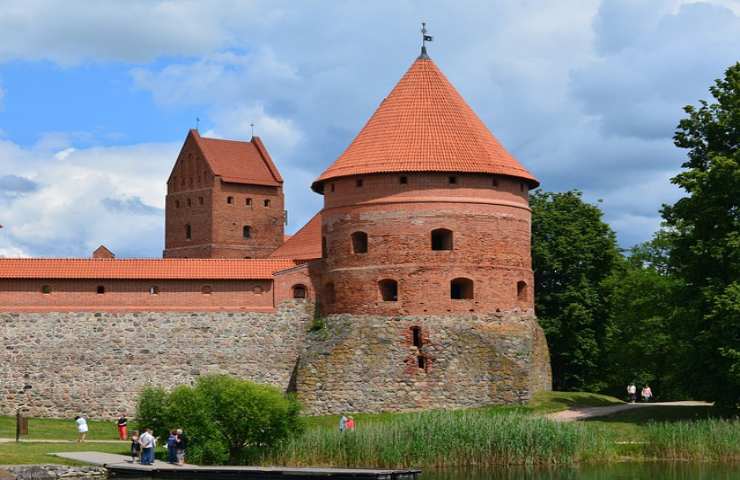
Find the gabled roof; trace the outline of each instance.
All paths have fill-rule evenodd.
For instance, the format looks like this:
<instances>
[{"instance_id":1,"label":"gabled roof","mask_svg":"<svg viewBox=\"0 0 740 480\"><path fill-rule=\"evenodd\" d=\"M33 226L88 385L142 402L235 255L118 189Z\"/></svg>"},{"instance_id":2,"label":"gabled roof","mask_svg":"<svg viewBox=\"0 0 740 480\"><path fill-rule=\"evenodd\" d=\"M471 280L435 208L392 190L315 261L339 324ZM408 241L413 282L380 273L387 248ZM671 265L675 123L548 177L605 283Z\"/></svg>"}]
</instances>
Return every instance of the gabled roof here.
<instances>
[{"instance_id":1,"label":"gabled roof","mask_svg":"<svg viewBox=\"0 0 740 480\"><path fill-rule=\"evenodd\" d=\"M285 258L295 260L309 260L321 258L322 254L321 249L321 212L319 212L305 225L274 251L269 258Z\"/></svg>"},{"instance_id":2,"label":"gabled roof","mask_svg":"<svg viewBox=\"0 0 740 480\"><path fill-rule=\"evenodd\" d=\"M94 258L115 258L115 254L111 251L104 245L100 245L98 248L93 251L92 256Z\"/></svg>"},{"instance_id":3,"label":"gabled roof","mask_svg":"<svg viewBox=\"0 0 740 480\"><path fill-rule=\"evenodd\" d=\"M441 172L498 174L522 178L533 186L540 184L497 140L429 57L422 55L411 66L346 150L312 185L312 190L322 193L324 182L333 178L363 174L398 172Z\"/></svg>"},{"instance_id":4,"label":"gabled roof","mask_svg":"<svg viewBox=\"0 0 740 480\"><path fill-rule=\"evenodd\" d=\"M252 137L250 142L201 137L197 130L191 129L188 134L197 144L214 175L222 177L224 182L272 186L280 186L283 182L281 175L272 161L270 156L259 137Z\"/></svg>"},{"instance_id":5,"label":"gabled roof","mask_svg":"<svg viewBox=\"0 0 740 480\"><path fill-rule=\"evenodd\" d=\"M271 279L275 272L294 267L296 262L285 259L97 259L23 258L0 258L0 278L25 279L103 279L116 280L120 279L213 280Z\"/></svg>"}]
</instances>

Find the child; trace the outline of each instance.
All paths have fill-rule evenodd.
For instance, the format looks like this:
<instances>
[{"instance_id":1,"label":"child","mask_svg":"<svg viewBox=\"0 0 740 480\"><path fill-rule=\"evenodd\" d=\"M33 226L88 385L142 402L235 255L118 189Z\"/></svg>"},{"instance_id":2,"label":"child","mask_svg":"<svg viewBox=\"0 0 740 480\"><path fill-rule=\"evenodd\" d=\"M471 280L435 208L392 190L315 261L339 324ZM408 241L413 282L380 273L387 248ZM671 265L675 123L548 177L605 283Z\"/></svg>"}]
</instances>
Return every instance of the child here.
<instances>
[{"instance_id":1,"label":"child","mask_svg":"<svg viewBox=\"0 0 740 480\"><path fill-rule=\"evenodd\" d=\"M133 430L131 438L131 448L130 446L131 451L132 463L136 463L136 459L140 457L141 447L139 440L139 433L137 430Z\"/></svg>"}]
</instances>

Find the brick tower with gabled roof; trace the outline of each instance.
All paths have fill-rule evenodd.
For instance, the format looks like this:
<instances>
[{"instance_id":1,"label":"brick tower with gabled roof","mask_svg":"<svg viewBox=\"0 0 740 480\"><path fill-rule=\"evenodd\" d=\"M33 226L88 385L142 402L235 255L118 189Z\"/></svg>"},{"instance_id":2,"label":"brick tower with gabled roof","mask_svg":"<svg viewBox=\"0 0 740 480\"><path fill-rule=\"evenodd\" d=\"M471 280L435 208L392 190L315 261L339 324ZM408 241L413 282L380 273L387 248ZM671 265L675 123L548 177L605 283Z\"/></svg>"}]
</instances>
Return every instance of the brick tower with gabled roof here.
<instances>
[{"instance_id":1,"label":"brick tower with gabled roof","mask_svg":"<svg viewBox=\"0 0 740 480\"><path fill-rule=\"evenodd\" d=\"M172 258L265 258L283 243L284 227L284 207L283 180L260 139L255 136L248 142L201 137L197 130L190 130L167 183L164 257Z\"/></svg>"},{"instance_id":2,"label":"brick tower with gabled roof","mask_svg":"<svg viewBox=\"0 0 740 480\"><path fill-rule=\"evenodd\" d=\"M322 305L327 313L444 314L451 312L488 312L533 308L528 191L539 184L535 177L506 151L425 52L421 53L342 155L313 182L312 189L323 194L322 237L325 271Z\"/></svg>"}]
</instances>

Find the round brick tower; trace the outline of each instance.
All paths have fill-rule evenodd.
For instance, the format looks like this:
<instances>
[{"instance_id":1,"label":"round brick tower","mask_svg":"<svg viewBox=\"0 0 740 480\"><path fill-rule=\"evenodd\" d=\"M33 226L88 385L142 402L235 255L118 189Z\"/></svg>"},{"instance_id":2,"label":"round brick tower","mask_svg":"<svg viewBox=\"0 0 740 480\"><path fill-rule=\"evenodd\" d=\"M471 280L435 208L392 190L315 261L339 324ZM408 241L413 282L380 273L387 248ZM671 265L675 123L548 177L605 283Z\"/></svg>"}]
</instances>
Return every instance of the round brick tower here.
<instances>
[{"instance_id":1,"label":"round brick tower","mask_svg":"<svg viewBox=\"0 0 740 480\"><path fill-rule=\"evenodd\" d=\"M322 227L324 265L322 309L325 313L400 315L442 314L467 312L484 313L533 308L528 190L539 183L499 143L427 55L421 54L347 149L311 186L324 196Z\"/></svg>"}]
</instances>

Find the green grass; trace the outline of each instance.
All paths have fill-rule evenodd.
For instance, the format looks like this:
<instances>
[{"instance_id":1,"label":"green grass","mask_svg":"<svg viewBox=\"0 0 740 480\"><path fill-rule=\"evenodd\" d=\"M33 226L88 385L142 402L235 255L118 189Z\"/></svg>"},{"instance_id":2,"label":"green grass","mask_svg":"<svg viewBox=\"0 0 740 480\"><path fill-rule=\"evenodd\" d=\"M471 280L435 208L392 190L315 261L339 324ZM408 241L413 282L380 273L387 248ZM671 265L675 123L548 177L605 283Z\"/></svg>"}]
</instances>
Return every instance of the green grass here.
<instances>
[{"instance_id":1,"label":"green grass","mask_svg":"<svg viewBox=\"0 0 740 480\"><path fill-rule=\"evenodd\" d=\"M50 455L51 452L82 451L96 451L110 453L116 453L125 455L129 455L129 447L125 444L116 444L87 442L82 444L70 443L33 443L29 442L13 443L0 443L0 465L40 464L49 463L71 465L78 465L82 463Z\"/></svg>"},{"instance_id":2,"label":"green grass","mask_svg":"<svg viewBox=\"0 0 740 480\"><path fill-rule=\"evenodd\" d=\"M614 397L604 395L585 392L556 392L539 392L535 394L528 404L529 409L537 413L551 413L579 407L596 407L623 404L624 402Z\"/></svg>"},{"instance_id":3,"label":"green grass","mask_svg":"<svg viewBox=\"0 0 740 480\"><path fill-rule=\"evenodd\" d=\"M76 440L77 436L77 430L74 419L53 419L29 418L29 435L21 437L24 439L51 440ZM87 437L88 440L118 440L118 435L116 422L112 421L97 421L93 420L88 422L89 430ZM4 416L0 418L0 437L11 438L15 438L16 422L15 417Z\"/></svg>"}]
</instances>

